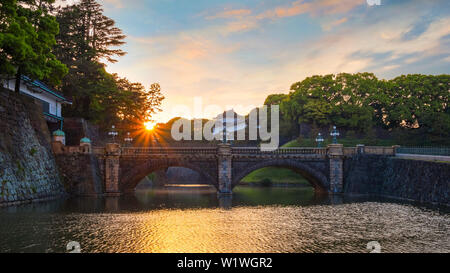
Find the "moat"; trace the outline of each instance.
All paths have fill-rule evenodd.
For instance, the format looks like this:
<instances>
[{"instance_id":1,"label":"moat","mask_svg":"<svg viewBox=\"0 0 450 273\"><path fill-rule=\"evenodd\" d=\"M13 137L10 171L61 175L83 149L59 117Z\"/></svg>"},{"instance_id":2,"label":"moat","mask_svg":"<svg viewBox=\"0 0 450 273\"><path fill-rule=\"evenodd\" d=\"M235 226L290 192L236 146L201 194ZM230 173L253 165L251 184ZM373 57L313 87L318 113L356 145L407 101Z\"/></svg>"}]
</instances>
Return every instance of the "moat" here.
<instances>
[{"instance_id":1,"label":"moat","mask_svg":"<svg viewBox=\"0 0 450 273\"><path fill-rule=\"evenodd\" d=\"M440 207L426 207L415 204L380 198L316 195L312 189L307 187L273 188L235 187L233 197L218 198L215 190L205 186L189 186L147 190L119 197L98 198L90 197L69 199L11 207L0 208L0 252L67 252L66 247L70 241L80 242L81 252L363 252L368 253L367 242L376 241L381 245L381 252L449 252L450 209Z\"/></svg>"}]
</instances>

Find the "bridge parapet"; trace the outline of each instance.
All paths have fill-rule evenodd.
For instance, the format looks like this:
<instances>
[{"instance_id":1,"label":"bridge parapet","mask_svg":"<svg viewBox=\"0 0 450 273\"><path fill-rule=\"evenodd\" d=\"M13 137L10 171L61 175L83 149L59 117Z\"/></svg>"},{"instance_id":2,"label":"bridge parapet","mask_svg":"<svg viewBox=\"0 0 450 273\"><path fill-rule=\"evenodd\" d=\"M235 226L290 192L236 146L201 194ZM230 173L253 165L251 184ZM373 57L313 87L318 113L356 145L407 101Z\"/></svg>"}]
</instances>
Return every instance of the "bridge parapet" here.
<instances>
[{"instance_id":1,"label":"bridge parapet","mask_svg":"<svg viewBox=\"0 0 450 273\"><path fill-rule=\"evenodd\" d=\"M232 149L232 154L250 154L257 155L268 154L272 155L281 154L291 154L296 155L300 154L302 155L307 154L311 154L326 155L327 153L327 148L308 148L310 147L305 148L301 147L297 148L279 148L273 151L262 151L260 148L256 147L235 147L233 148Z\"/></svg>"},{"instance_id":2,"label":"bridge parapet","mask_svg":"<svg viewBox=\"0 0 450 273\"><path fill-rule=\"evenodd\" d=\"M381 155L390 155L394 156L395 154L395 152L396 146L387 147L385 146L364 146L364 153L368 154Z\"/></svg>"},{"instance_id":3,"label":"bridge parapet","mask_svg":"<svg viewBox=\"0 0 450 273\"><path fill-rule=\"evenodd\" d=\"M218 147L120 147L120 156L139 156L162 155L214 155L218 154ZM330 153L330 147L323 148L305 147L279 148L273 151L263 151L258 147L231 147L231 155L236 156L262 156L266 155L270 156L283 155L299 156L304 155L316 155L321 158L328 156ZM347 157L361 153L379 155L395 155L395 150L396 146L389 147L383 146L368 146L360 145L357 147L342 147L342 154ZM107 152L105 147L92 147L91 152L96 155L103 155ZM73 148L67 146L65 150L75 150L80 149L78 146Z\"/></svg>"},{"instance_id":4,"label":"bridge parapet","mask_svg":"<svg viewBox=\"0 0 450 273\"><path fill-rule=\"evenodd\" d=\"M180 155L187 155L192 154L197 155L201 154L202 155L209 155L217 153L217 147L188 147L184 148L178 147L143 147L145 148L137 147L122 147L122 156L135 156L158 155L165 155L169 154Z\"/></svg>"}]
</instances>

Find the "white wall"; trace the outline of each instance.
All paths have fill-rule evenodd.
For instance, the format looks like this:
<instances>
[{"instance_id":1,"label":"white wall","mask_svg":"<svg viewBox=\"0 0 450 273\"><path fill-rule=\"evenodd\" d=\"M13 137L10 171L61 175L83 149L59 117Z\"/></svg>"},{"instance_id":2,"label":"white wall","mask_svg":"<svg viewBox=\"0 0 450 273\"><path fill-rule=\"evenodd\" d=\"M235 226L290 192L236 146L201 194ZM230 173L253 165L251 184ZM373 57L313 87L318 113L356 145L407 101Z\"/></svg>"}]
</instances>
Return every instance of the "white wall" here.
<instances>
[{"instance_id":1,"label":"white wall","mask_svg":"<svg viewBox=\"0 0 450 273\"><path fill-rule=\"evenodd\" d=\"M49 113L55 115L59 117L61 117L61 103L57 101L57 98L51 94L47 92L43 91L41 93L35 92L31 90L21 81L20 91L31 96L43 101L45 101L49 103ZM12 80L6 81L3 85L3 87L12 90L16 89L15 88L15 79L10 79ZM40 91L40 89L36 88L36 90Z\"/></svg>"}]
</instances>

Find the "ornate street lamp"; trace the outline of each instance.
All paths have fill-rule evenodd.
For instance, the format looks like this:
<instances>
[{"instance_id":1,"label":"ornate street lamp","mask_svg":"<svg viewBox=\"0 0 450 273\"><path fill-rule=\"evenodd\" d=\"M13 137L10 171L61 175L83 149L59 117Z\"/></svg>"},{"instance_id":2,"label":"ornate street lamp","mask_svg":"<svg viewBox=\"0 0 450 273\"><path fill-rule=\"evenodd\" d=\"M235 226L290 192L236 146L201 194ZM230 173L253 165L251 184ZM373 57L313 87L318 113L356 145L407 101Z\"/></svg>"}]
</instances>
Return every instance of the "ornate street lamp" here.
<instances>
[{"instance_id":1,"label":"ornate street lamp","mask_svg":"<svg viewBox=\"0 0 450 273\"><path fill-rule=\"evenodd\" d=\"M115 129L115 125L112 125L112 127L110 131L109 130L108 135L112 137L113 142L114 142L115 136L119 135L118 134L117 130Z\"/></svg>"},{"instance_id":2,"label":"ornate street lamp","mask_svg":"<svg viewBox=\"0 0 450 273\"><path fill-rule=\"evenodd\" d=\"M320 132L319 131L318 135L315 140L316 140L317 144L317 147L321 147L321 145L324 141L324 139Z\"/></svg>"},{"instance_id":3,"label":"ornate street lamp","mask_svg":"<svg viewBox=\"0 0 450 273\"><path fill-rule=\"evenodd\" d=\"M332 142L333 144L337 144L337 137L340 135L336 128L336 126L333 126L333 129L331 133L330 132L330 136L334 137L333 138Z\"/></svg>"},{"instance_id":4,"label":"ornate street lamp","mask_svg":"<svg viewBox=\"0 0 450 273\"><path fill-rule=\"evenodd\" d=\"M125 138L124 139L125 142L127 146L131 146L131 141L132 143L133 139L130 135L130 132L127 132L127 134Z\"/></svg>"}]
</instances>

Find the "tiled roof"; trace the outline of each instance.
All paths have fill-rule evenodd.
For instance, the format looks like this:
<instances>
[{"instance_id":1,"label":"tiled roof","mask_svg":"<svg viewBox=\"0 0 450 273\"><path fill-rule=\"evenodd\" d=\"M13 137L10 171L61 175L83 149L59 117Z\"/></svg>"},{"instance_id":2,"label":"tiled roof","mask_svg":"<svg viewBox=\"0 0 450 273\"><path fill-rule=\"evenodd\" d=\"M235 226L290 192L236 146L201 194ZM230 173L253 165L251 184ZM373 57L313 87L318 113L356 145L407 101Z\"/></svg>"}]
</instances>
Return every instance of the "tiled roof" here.
<instances>
[{"instance_id":1,"label":"tiled roof","mask_svg":"<svg viewBox=\"0 0 450 273\"><path fill-rule=\"evenodd\" d=\"M51 89L46 85L40 81L36 80L32 80L32 79L24 75L21 76L21 77L23 81L27 83L28 84L40 89L57 97L66 102L67 102L71 103L72 101L64 96L64 95L56 91Z\"/></svg>"}]
</instances>

